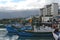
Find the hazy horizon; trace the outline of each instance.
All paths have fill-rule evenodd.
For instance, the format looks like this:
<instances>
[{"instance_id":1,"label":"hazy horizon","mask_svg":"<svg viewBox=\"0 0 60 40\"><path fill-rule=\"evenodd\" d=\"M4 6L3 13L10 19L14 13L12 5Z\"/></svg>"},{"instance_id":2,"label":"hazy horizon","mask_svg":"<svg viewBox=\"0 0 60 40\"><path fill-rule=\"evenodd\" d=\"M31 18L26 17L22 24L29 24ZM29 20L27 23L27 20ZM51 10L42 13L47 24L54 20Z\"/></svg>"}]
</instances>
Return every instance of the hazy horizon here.
<instances>
[{"instance_id":1,"label":"hazy horizon","mask_svg":"<svg viewBox=\"0 0 60 40\"><path fill-rule=\"evenodd\" d=\"M11 18L17 18L24 17L28 17L32 15L36 15L40 14L40 9L36 9L32 10L11 10L7 11L9 10L1 11L0 12L0 19L4 19Z\"/></svg>"},{"instance_id":2,"label":"hazy horizon","mask_svg":"<svg viewBox=\"0 0 60 40\"><path fill-rule=\"evenodd\" d=\"M53 3L59 3L59 7L60 5L60 0L0 0L0 19L9 18L14 18L23 17L27 17L33 15L39 14L40 16L40 8L43 8L44 6L45 5Z\"/></svg>"}]
</instances>

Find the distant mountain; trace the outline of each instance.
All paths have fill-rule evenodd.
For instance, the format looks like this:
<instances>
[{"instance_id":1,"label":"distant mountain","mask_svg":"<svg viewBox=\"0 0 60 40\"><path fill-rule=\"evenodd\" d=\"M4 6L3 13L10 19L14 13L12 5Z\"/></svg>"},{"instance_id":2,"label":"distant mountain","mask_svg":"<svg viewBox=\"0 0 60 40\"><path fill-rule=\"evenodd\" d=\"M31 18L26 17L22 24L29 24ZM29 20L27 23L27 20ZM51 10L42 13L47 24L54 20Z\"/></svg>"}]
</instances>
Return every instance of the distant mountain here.
<instances>
[{"instance_id":1,"label":"distant mountain","mask_svg":"<svg viewBox=\"0 0 60 40\"><path fill-rule=\"evenodd\" d=\"M36 9L32 10L6 10L0 11L0 19L13 18L15 18L26 17L33 15L36 15L40 13L40 10L39 9Z\"/></svg>"}]
</instances>

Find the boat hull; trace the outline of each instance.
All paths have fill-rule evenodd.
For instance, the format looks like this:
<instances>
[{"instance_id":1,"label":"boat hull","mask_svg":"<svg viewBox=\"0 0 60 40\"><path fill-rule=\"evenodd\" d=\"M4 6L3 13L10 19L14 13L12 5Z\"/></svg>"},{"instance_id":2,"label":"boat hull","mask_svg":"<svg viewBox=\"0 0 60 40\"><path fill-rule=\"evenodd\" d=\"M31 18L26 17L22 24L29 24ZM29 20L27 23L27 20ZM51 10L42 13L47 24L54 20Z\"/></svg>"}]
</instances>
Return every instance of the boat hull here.
<instances>
[{"instance_id":1,"label":"boat hull","mask_svg":"<svg viewBox=\"0 0 60 40\"><path fill-rule=\"evenodd\" d=\"M8 33L8 35L17 35L21 37L53 37L52 32L29 32L21 30L21 31L18 29L10 27L5 28L7 29Z\"/></svg>"},{"instance_id":2,"label":"boat hull","mask_svg":"<svg viewBox=\"0 0 60 40\"><path fill-rule=\"evenodd\" d=\"M55 40L60 40L60 36L54 33L53 32L53 36Z\"/></svg>"},{"instance_id":3,"label":"boat hull","mask_svg":"<svg viewBox=\"0 0 60 40\"><path fill-rule=\"evenodd\" d=\"M52 33L50 32L19 32L19 34L18 32L19 36L24 37L53 37Z\"/></svg>"}]
</instances>

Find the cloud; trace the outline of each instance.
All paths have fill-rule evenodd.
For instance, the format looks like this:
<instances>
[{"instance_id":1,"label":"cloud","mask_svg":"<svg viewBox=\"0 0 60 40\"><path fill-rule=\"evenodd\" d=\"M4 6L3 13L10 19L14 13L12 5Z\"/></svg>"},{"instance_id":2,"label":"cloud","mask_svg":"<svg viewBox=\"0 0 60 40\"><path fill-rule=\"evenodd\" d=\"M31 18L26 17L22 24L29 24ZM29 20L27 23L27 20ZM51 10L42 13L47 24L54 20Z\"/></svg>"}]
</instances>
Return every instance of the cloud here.
<instances>
[{"instance_id":1,"label":"cloud","mask_svg":"<svg viewBox=\"0 0 60 40\"><path fill-rule=\"evenodd\" d=\"M17 10L30 9L37 9L42 7L47 4L54 2L58 2L59 1L60 2L59 0L0 0L0 8L6 8L7 9L8 7L8 10Z\"/></svg>"},{"instance_id":2,"label":"cloud","mask_svg":"<svg viewBox=\"0 0 60 40\"><path fill-rule=\"evenodd\" d=\"M0 4L4 4L8 1L0 1Z\"/></svg>"},{"instance_id":3,"label":"cloud","mask_svg":"<svg viewBox=\"0 0 60 40\"><path fill-rule=\"evenodd\" d=\"M11 2L21 2L26 0L11 0Z\"/></svg>"}]
</instances>

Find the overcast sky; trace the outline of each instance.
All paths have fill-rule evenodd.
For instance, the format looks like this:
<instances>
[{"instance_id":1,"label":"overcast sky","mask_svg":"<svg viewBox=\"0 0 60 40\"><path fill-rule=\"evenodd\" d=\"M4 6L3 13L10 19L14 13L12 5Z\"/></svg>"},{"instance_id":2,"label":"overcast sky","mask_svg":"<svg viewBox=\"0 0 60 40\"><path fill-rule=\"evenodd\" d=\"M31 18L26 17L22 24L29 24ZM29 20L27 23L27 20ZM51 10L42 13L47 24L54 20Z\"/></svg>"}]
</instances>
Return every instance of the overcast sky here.
<instances>
[{"instance_id":1,"label":"overcast sky","mask_svg":"<svg viewBox=\"0 0 60 40\"><path fill-rule=\"evenodd\" d=\"M59 3L60 5L60 0L0 0L0 19L8 18L12 18L23 17L27 17L28 16L40 14L41 16L40 12L40 8L45 7L43 6L48 4L55 3ZM13 11L12 12L12 10L13 10Z\"/></svg>"},{"instance_id":2,"label":"overcast sky","mask_svg":"<svg viewBox=\"0 0 60 40\"><path fill-rule=\"evenodd\" d=\"M32 9L37 9L42 7L47 4L53 3L54 2L59 3L60 1L60 0L0 0L0 9L4 9L11 10L19 10Z\"/></svg>"}]
</instances>

